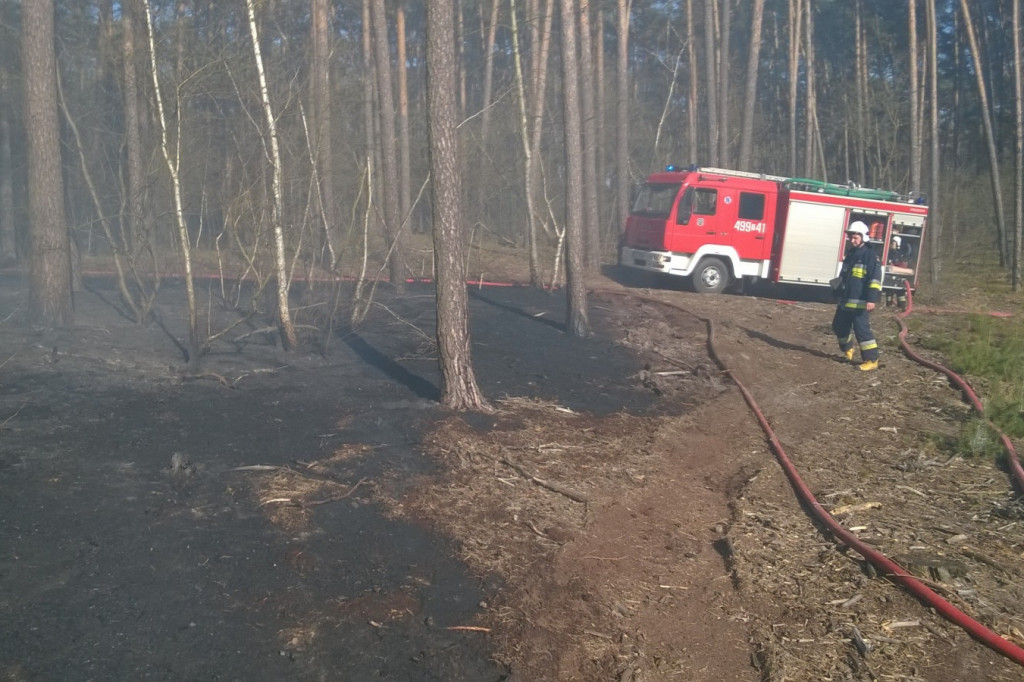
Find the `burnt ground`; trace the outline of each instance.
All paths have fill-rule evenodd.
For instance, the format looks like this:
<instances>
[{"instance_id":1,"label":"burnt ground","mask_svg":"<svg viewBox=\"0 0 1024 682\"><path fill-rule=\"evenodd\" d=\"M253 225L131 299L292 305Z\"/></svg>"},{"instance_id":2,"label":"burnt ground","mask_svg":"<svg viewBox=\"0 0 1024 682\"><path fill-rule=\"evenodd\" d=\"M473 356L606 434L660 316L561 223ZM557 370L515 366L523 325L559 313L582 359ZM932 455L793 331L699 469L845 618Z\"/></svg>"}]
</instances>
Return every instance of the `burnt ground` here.
<instances>
[{"instance_id":1,"label":"burnt ground","mask_svg":"<svg viewBox=\"0 0 1024 682\"><path fill-rule=\"evenodd\" d=\"M315 334L316 306L299 316L309 343L285 354L259 323L247 322L216 342L197 373L186 373L175 338L186 328L179 290L165 285L159 306L162 325L136 326L115 313L109 283L78 295L76 327L59 332L32 329L22 323L24 288L12 277L0 293L0 680L171 679L617 680L1022 679L1022 670L968 637L835 543L801 508L738 391L709 357L706 319L713 320L715 351L756 398L815 495L844 525L924 578L951 602L1019 645L1024 645L1024 509L998 461L958 455L954 442L971 411L946 379L901 355L891 311L874 317L883 352L882 369L865 375L837 358L828 303L631 288L602 277L590 299L594 337L576 340L563 333L564 298L521 288L474 288L470 302L476 376L497 410L491 415L453 414L438 408L431 289L416 285L400 300L385 292L358 333ZM935 316L915 315L913 341L938 323ZM235 317L213 300L214 331Z\"/></svg>"}]
</instances>

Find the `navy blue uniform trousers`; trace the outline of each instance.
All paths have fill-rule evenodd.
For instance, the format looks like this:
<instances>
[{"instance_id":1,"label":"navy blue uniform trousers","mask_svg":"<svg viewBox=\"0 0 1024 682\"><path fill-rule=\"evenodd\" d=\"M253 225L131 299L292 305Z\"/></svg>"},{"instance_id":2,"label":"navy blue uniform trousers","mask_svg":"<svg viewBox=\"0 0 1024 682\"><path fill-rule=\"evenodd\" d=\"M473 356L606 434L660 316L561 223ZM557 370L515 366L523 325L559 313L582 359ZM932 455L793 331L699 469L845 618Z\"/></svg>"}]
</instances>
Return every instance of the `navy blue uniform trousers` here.
<instances>
[{"instance_id":1,"label":"navy blue uniform trousers","mask_svg":"<svg viewBox=\"0 0 1024 682\"><path fill-rule=\"evenodd\" d=\"M841 350L845 352L852 346L854 336L860 347L862 360L867 361L873 361L878 359L879 355L877 344L870 326L870 313L865 309L857 309L837 307L832 324L832 329L838 339Z\"/></svg>"}]
</instances>

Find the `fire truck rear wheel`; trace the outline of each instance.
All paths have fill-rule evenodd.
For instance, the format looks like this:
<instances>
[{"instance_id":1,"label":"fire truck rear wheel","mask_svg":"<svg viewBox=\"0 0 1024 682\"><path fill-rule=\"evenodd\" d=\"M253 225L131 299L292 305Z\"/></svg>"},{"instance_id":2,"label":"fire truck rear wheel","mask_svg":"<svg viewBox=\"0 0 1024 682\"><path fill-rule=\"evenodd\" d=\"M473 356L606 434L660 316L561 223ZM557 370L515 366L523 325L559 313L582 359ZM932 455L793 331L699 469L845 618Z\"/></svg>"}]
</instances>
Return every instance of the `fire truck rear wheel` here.
<instances>
[{"instance_id":1,"label":"fire truck rear wheel","mask_svg":"<svg viewBox=\"0 0 1024 682\"><path fill-rule=\"evenodd\" d=\"M720 293L726 289L730 282L730 274L727 266L722 260L712 257L703 258L692 276L693 286L698 293Z\"/></svg>"}]
</instances>

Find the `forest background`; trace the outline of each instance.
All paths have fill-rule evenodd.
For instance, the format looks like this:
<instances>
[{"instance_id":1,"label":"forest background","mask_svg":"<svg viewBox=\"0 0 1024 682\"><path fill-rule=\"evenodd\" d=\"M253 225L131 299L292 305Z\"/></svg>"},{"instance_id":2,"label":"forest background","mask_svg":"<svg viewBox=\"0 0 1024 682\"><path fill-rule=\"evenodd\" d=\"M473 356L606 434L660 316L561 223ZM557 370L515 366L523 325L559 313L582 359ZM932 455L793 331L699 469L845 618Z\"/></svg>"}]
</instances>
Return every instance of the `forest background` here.
<instances>
[{"instance_id":1,"label":"forest background","mask_svg":"<svg viewBox=\"0 0 1024 682\"><path fill-rule=\"evenodd\" d=\"M191 282L194 272L222 276L218 295L246 316L273 315L286 347L296 343L295 329L326 329L342 311L345 324L356 324L371 304L376 281L435 277L438 250L436 183L431 183L430 127L441 118L428 96L428 3L340 0L0 0L0 258L31 265L30 315L44 322L66 323L74 317L69 295L83 269L98 262L116 267L124 314L147 322L163 275L183 275L189 287L193 360L222 332L205 327ZM450 65L457 153L455 215L460 264L474 277L494 275L486 249L499 244L536 286L563 283L615 260L616 243L632 190L651 170L690 163L890 189L923 196L932 210L925 256L932 286L967 266L1018 291L1021 285L1022 179L1020 0L937 1L719 0L633 3L628 0L456 0L450 16L454 61ZM323 300L292 312L287 294L296 281ZM356 281L343 295L333 286L341 277ZM569 327L585 334L585 317Z\"/></svg>"}]
</instances>

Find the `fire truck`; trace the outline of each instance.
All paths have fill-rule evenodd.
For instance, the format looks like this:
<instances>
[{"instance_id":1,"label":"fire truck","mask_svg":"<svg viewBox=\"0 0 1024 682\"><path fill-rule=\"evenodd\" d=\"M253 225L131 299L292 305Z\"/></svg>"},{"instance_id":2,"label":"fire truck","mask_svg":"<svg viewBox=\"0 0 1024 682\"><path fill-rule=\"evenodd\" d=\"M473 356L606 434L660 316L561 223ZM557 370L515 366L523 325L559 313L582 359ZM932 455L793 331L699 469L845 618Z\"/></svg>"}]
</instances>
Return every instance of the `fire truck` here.
<instances>
[{"instance_id":1,"label":"fire truck","mask_svg":"<svg viewBox=\"0 0 1024 682\"><path fill-rule=\"evenodd\" d=\"M801 178L789 178L716 168L691 167L683 170L672 166L649 176L637 194L620 241L619 262L621 266L690 279L697 293L718 293L735 283L763 281L781 284L827 288L841 268L846 242L845 229L856 220L869 226L869 241L884 267L883 290L894 292L908 284L916 290L922 243L929 210L922 197Z\"/></svg>"}]
</instances>

